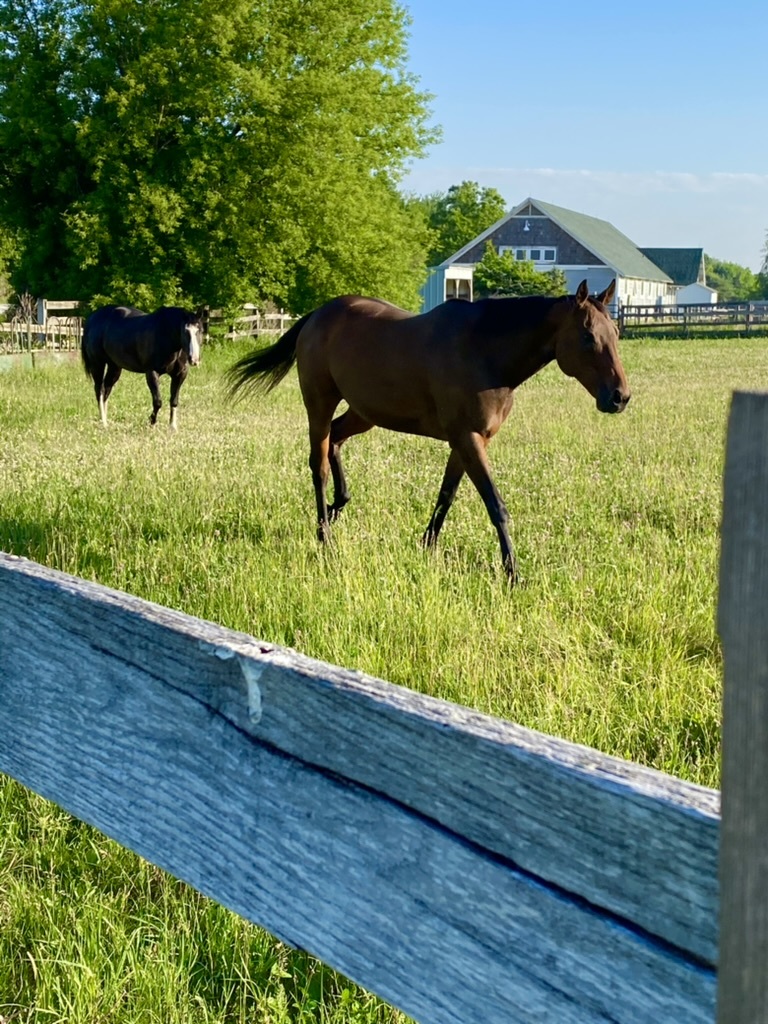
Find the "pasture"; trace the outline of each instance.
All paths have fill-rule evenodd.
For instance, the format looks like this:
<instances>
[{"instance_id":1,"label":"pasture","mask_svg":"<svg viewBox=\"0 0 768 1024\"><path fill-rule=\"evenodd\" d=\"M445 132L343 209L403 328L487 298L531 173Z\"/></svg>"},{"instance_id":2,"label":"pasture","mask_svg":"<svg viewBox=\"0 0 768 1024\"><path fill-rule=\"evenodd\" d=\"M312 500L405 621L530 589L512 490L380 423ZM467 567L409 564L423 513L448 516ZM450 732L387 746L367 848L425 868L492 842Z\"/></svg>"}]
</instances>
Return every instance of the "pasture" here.
<instances>
[{"instance_id":1,"label":"pasture","mask_svg":"<svg viewBox=\"0 0 768 1024\"><path fill-rule=\"evenodd\" d=\"M763 340L709 340L626 342L620 348L634 397L624 417L602 417L581 387L551 366L520 388L513 413L489 451L499 489L508 504L523 583L511 590L498 563L497 538L475 490L465 480L434 552L424 552L418 542L432 510L445 463L444 445L376 430L351 441L345 450L352 499L335 528L333 547L317 546L304 412L294 374L271 395L227 407L221 372L249 346L211 349L183 389L178 433L146 426L146 385L141 377L123 380L110 405L110 428L100 429L90 386L79 365L0 374L0 548L269 640L709 785L717 787L721 662L714 626L723 441L731 390L768 387L768 348ZM0 790L0 1014L14 1021L395 1021L401 1016L300 953L294 953L7 780Z\"/></svg>"}]
</instances>

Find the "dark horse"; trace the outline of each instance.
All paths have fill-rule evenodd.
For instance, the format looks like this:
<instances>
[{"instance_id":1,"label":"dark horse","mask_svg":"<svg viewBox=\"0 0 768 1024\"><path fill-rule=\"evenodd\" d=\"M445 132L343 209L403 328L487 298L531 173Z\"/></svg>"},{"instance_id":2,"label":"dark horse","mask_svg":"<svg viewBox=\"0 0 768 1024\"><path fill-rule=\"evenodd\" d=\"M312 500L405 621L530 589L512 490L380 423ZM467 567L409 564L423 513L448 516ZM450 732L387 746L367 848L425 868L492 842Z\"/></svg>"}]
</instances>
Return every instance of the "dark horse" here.
<instances>
[{"instance_id":1,"label":"dark horse","mask_svg":"<svg viewBox=\"0 0 768 1024\"><path fill-rule=\"evenodd\" d=\"M489 299L476 302L450 301L417 316L378 299L348 296L338 298L299 319L275 344L244 357L229 369L230 394L249 386L268 391L279 383L295 361L309 423L310 461L317 506L319 540L329 539L329 523L350 499L339 452L344 441L375 426L447 441L451 449L436 505L423 539L426 545L433 546L465 472L480 493L499 538L504 567L512 583L518 573L508 530L508 512L491 476L486 447L511 411L514 389L554 359L564 373L577 379L595 399L599 412L621 413L631 396L617 350L618 331L606 306L614 295L615 281L598 297L590 297L585 280L574 295L556 298L538 297ZM334 479L334 502L329 508L325 494L330 473ZM343 399L350 408L334 419L334 412Z\"/></svg>"},{"instance_id":2,"label":"dark horse","mask_svg":"<svg viewBox=\"0 0 768 1024\"><path fill-rule=\"evenodd\" d=\"M112 389L124 370L145 374L154 406L149 422L154 425L162 403L159 386L159 377L167 372L171 378L171 403L170 426L175 430L179 392L191 366L199 364L202 323L199 315L177 307L162 307L150 315L130 307L108 305L98 309L87 318L84 328L81 349L83 363L87 374L93 378L102 424L107 426L107 404Z\"/></svg>"}]
</instances>

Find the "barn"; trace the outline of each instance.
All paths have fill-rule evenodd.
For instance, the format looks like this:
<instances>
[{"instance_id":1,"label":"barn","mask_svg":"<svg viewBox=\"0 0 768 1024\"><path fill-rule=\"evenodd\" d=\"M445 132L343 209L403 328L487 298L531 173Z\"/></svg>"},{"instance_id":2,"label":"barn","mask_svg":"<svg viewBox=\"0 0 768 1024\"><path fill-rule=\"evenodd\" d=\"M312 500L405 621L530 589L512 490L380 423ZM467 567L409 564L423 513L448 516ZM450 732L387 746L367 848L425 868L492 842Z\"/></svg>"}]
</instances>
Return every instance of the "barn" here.
<instances>
[{"instance_id":1,"label":"barn","mask_svg":"<svg viewBox=\"0 0 768 1024\"><path fill-rule=\"evenodd\" d=\"M702 248L642 248L641 251L656 265L667 273L678 287L676 301L678 305L717 303L718 293L706 284L705 256Z\"/></svg>"},{"instance_id":2,"label":"barn","mask_svg":"<svg viewBox=\"0 0 768 1024\"><path fill-rule=\"evenodd\" d=\"M430 271L429 277L422 290L423 312L450 298L461 297L472 298L472 275L474 267L481 259L489 242L501 253L510 252L519 260L531 260L539 271L558 269L565 273L569 291L574 292L581 281L586 278L593 293L601 291L616 277L617 283L614 311L620 305L675 305L681 284L693 283L679 281L647 253L664 253L668 264L686 264L686 273L690 273L691 253L701 253L700 265L703 276L703 250L641 249L607 221L528 197L494 224ZM698 270L693 282L699 283Z\"/></svg>"}]
</instances>

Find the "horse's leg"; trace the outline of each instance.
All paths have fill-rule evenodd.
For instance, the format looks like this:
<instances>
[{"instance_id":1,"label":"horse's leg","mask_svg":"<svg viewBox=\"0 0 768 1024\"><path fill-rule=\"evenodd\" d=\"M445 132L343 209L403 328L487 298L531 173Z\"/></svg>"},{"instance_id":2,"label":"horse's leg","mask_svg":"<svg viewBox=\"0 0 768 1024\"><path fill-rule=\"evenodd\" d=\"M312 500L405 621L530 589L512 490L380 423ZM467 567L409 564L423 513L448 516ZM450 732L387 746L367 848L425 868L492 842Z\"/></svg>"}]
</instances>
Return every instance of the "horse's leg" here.
<instances>
[{"instance_id":1,"label":"horse's leg","mask_svg":"<svg viewBox=\"0 0 768 1024\"><path fill-rule=\"evenodd\" d=\"M514 584L517 578L517 566L507 526L509 519L508 511L492 478L486 452L488 440L477 433L470 433L458 440L452 448L460 454L465 470L478 491L485 505L492 523L496 529L500 543L503 565L510 582Z\"/></svg>"},{"instance_id":2,"label":"horse's leg","mask_svg":"<svg viewBox=\"0 0 768 1024\"><path fill-rule=\"evenodd\" d=\"M185 363L183 367L175 371L171 375L170 404L171 404L170 421L170 426L172 430L177 430L177 409L179 401L179 395L180 389L186 378L188 373L188 367Z\"/></svg>"},{"instance_id":3,"label":"horse's leg","mask_svg":"<svg viewBox=\"0 0 768 1024\"><path fill-rule=\"evenodd\" d=\"M310 454L309 461L316 501L317 517L317 532L318 540L324 543L330 540L330 523L327 502L327 485L330 472L329 450L330 446L330 417L316 420L310 413L309 419Z\"/></svg>"},{"instance_id":4,"label":"horse's leg","mask_svg":"<svg viewBox=\"0 0 768 1024\"><path fill-rule=\"evenodd\" d=\"M105 376L99 393L100 399L100 409L103 425L107 427L107 403L112 390L122 373L122 369L107 359L107 367Z\"/></svg>"},{"instance_id":5,"label":"horse's leg","mask_svg":"<svg viewBox=\"0 0 768 1024\"><path fill-rule=\"evenodd\" d=\"M103 392L104 380L104 376L106 365L106 361L94 362L90 368L90 373L94 383L95 396L97 401L101 423L105 427L107 426L106 409Z\"/></svg>"},{"instance_id":6,"label":"horse's leg","mask_svg":"<svg viewBox=\"0 0 768 1024\"><path fill-rule=\"evenodd\" d=\"M423 546L430 547L435 545L442 525L456 495L460 483L465 473L464 463L458 450L452 449L449 456L436 504L429 523L422 539Z\"/></svg>"},{"instance_id":7,"label":"horse's leg","mask_svg":"<svg viewBox=\"0 0 768 1024\"><path fill-rule=\"evenodd\" d=\"M350 437L371 430L374 425L349 408L346 412L332 421L329 446L329 459L334 488L334 502L328 509L330 522L335 520L343 508L348 502L350 497L341 458L341 445Z\"/></svg>"},{"instance_id":8,"label":"horse's leg","mask_svg":"<svg viewBox=\"0 0 768 1024\"><path fill-rule=\"evenodd\" d=\"M153 405L153 410L150 419L150 425L155 425L156 423L159 411L162 405L162 401L160 393L159 380L159 375L154 371L150 371L145 374L147 384L151 393Z\"/></svg>"}]
</instances>

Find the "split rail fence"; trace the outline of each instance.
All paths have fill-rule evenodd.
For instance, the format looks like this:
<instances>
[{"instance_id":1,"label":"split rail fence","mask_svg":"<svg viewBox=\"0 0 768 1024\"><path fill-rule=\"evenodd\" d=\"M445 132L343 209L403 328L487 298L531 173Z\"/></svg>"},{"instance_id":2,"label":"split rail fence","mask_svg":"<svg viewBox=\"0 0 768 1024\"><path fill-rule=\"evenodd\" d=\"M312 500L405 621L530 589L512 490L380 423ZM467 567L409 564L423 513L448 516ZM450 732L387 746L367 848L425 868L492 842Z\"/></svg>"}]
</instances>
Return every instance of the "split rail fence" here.
<instances>
[{"instance_id":1,"label":"split rail fence","mask_svg":"<svg viewBox=\"0 0 768 1024\"><path fill-rule=\"evenodd\" d=\"M718 792L302 655L6 554L0 560L0 770L282 939L307 950L425 1024L540 1022L638 1024L764 1024L768 1019L768 407L768 395L736 394L732 405L725 476L719 619L725 657L722 825Z\"/></svg>"},{"instance_id":2,"label":"split rail fence","mask_svg":"<svg viewBox=\"0 0 768 1024\"><path fill-rule=\"evenodd\" d=\"M226 326L226 338L254 337L260 335L283 334L298 318L282 309L278 311L268 312L253 304L245 304L237 318L227 318L221 310L211 310L208 315L208 325Z\"/></svg>"},{"instance_id":3,"label":"split rail fence","mask_svg":"<svg viewBox=\"0 0 768 1024\"><path fill-rule=\"evenodd\" d=\"M691 337L713 335L747 336L768 333L768 302L736 302L732 303L671 305L667 306L643 305L628 305L620 307L617 316L620 334L625 335Z\"/></svg>"},{"instance_id":4,"label":"split rail fence","mask_svg":"<svg viewBox=\"0 0 768 1024\"><path fill-rule=\"evenodd\" d=\"M6 304L0 305L0 354L32 353L42 350L58 352L65 351L79 351L82 334L82 319L79 313L80 302L69 300L39 300L23 301L18 305Z\"/></svg>"},{"instance_id":5,"label":"split rail fence","mask_svg":"<svg viewBox=\"0 0 768 1024\"><path fill-rule=\"evenodd\" d=\"M731 334L737 337L768 333L768 301L671 306L629 305L620 307L616 315L621 335L663 336L676 335L683 337ZM0 303L0 353L21 353L44 349L54 351L79 350L83 322L78 301L39 299L28 307ZM253 304L245 304L236 315L228 315L222 310L205 310L206 334L210 325L224 329L226 338L234 338L281 334L295 322L297 317L283 310L268 312Z\"/></svg>"},{"instance_id":6,"label":"split rail fence","mask_svg":"<svg viewBox=\"0 0 768 1024\"><path fill-rule=\"evenodd\" d=\"M12 355L44 351L53 352L79 351L83 333L83 317L80 311L80 303L68 300L40 299L27 305L0 304L0 354ZM275 312L266 312L252 303L246 303L236 316L226 316L220 309L206 310L204 314L206 335L210 326L223 327L227 338L250 338L262 335L283 334L298 318L282 309Z\"/></svg>"},{"instance_id":7,"label":"split rail fence","mask_svg":"<svg viewBox=\"0 0 768 1024\"><path fill-rule=\"evenodd\" d=\"M11 355L44 351L79 351L84 319L80 312L79 301L39 299L22 302L18 305L0 303L0 353ZM205 310L204 316L206 335L211 324L225 328L227 338L249 337L284 333L297 318L284 311L266 312L254 304L245 304L236 315L228 317L220 310Z\"/></svg>"}]
</instances>

